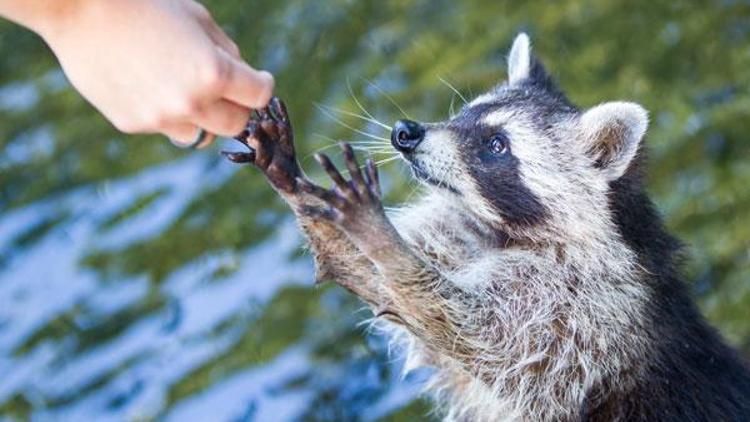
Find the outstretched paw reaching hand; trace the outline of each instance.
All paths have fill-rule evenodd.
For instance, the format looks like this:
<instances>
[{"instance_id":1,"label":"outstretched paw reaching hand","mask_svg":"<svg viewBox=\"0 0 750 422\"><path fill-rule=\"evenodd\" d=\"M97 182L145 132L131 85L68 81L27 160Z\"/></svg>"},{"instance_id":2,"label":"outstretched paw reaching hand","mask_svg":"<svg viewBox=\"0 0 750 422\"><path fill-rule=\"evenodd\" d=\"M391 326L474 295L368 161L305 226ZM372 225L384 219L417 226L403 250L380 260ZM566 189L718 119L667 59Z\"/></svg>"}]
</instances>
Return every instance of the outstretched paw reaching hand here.
<instances>
[{"instance_id":1,"label":"outstretched paw reaching hand","mask_svg":"<svg viewBox=\"0 0 750 422\"><path fill-rule=\"evenodd\" d=\"M341 145L344 155L345 164L349 172L350 180L345 179L325 154L316 154L315 158L322 166L334 183L331 189L322 188L305 179L297 178L297 184L301 190L321 200L326 205L322 207L307 207L302 211L314 218L321 218L332 222L351 234L362 233L369 228L375 227L381 222L385 222L385 215L381 201L381 196L377 168L371 159L367 159L365 166L365 174L360 170L352 148L349 144L345 143Z\"/></svg>"},{"instance_id":2,"label":"outstretched paw reaching hand","mask_svg":"<svg viewBox=\"0 0 750 422\"><path fill-rule=\"evenodd\" d=\"M295 156L293 132L286 107L279 98L273 97L267 107L254 111L245 129L236 139L248 148L249 152L235 152L221 151L232 162L253 164L264 173L275 189L285 193L294 193L297 189L296 179L300 178L302 173Z\"/></svg>"}]
</instances>

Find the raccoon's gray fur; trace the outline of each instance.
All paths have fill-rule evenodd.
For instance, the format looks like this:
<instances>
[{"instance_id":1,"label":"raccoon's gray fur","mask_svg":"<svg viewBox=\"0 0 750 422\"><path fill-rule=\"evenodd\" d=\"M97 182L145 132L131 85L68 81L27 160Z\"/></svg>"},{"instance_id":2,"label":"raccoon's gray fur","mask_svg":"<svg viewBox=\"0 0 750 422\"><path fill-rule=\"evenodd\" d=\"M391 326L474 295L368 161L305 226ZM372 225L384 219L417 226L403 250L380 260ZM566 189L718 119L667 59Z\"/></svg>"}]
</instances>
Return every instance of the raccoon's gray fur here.
<instances>
[{"instance_id":1,"label":"raccoon's gray fur","mask_svg":"<svg viewBox=\"0 0 750 422\"><path fill-rule=\"evenodd\" d=\"M334 180L333 189L322 189L305 179L294 160L291 131L283 106L277 101L249 127L246 142L255 148L250 154L229 154L232 161L256 163L295 211L315 253L318 280L333 280L365 300L404 348L410 366L429 365L438 369L428 387L446 420L475 421L520 420L553 420L734 421L750 419L750 376L744 362L707 326L686 293L674 260L679 246L666 232L642 186L640 145L648 125L647 112L639 105L626 102L605 103L582 112L568 101L532 54L527 35L518 35L509 54L509 80L471 102L456 116L445 122L425 124L401 120L394 127L392 142L428 188L423 198L387 216L381 207L377 173L370 161L363 176L349 147L344 149L351 180L344 180L325 156L317 157Z\"/></svg>"}]
</instances>

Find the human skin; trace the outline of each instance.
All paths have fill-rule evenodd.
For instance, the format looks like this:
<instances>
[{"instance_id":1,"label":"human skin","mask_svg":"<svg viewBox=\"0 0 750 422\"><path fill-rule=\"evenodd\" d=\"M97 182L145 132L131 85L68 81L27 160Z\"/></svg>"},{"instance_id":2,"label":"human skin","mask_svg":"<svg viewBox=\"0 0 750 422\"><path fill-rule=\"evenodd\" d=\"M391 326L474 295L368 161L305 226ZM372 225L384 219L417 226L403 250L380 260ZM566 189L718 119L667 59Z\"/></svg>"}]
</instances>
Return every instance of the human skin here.
<instances>
[{"instance_id":1,"label":"human skin","mask_svg":"<svg viewBox=\"0 0 750 422\"><path fill-rule=\"evenodd\" d=\"M204 6L192 0L0 0L0 15L31 29L42 37L55 54L72 85L119 130L126 133L161 133L182 144L190 143L200 128L219 136L234 136L242 131L252 109L264 107L272 96L274 80L270 73L256 70L243 61L237 46L221 29Z\"/></svg>"}]
</instances>

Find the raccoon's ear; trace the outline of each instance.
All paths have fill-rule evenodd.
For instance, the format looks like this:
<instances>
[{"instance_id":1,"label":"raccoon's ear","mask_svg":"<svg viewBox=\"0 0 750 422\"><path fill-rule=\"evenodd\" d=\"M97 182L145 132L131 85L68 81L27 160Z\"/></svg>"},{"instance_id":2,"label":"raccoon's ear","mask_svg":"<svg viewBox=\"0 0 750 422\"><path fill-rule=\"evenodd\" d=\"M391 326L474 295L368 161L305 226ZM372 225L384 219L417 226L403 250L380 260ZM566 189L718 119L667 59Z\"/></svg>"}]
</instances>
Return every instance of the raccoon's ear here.
<instances>
[{"instance_id":1,"label":"raccoon's ear","mask_svg":"<svg viewBox=\"0 0 750 422\"><path fill-rule=\"evenodd\" d=\"M516 37L511 48L508 58L508 81L509 85L518 85L525 82L548 84L550 82L547 73L542 64L532 53L529 37L526 33L519 33Z\"/></svg>"},{"instance_id":2,"label":"raccoon's ear","mask_svg":"<svg viewBox=\"0 0 750 422\"><path fill-rule=\"evenodd\" d=\"M530 41L528 35L524 33L520 33L516 37L511 48L508 58L508 81L510 85L518 84L519 82L528 78L530 74L531 64L532 61Z\"/></svg>"},{"instance_id":3,"label":"raccoon's ear","mask_svg":"<svg viewBox=\"0 0 750 422\"><path fill-rule=\"evenodd\" d=\"M628 102L609 102L594 107L584 112L580 119L584 153L588 154L593 161L595 167L600 168L609 180L614 180L622 176L627 170L637 151L648 125L648 113L643 107L637 104Z\"/></svg>"}]
</instances>

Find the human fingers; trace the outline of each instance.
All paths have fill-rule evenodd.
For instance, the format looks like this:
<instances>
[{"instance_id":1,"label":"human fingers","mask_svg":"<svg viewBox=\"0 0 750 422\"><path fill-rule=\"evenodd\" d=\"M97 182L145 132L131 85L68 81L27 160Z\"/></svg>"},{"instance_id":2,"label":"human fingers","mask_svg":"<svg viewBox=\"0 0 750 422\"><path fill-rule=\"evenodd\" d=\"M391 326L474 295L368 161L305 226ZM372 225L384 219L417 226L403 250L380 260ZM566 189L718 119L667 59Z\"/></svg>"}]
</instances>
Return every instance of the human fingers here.
<instances>
[{"instance_id":1,"label":"human fingers","mask_svg":"<svg viewBox=\"0 0 750 422\"><path fill-rule=\"evenodd\" d=\"M219 99L210 102L195 109L189 117L190 122L196 126L218 135L222 136L231 137L235 136L242 132L245 127L250 114L250 109L223 99Z\"/></svg>"},{"instance_id":2,"label":"human fingers","mask_svg":"<svg viewBox=\"0 0 750 422\"><path fill-rule=\"evenodd\" d=\"M192 147L203 148L209 146L215 139L215 135L211 133L206 133L202 140L198 145L194 145L200 133L200 128L188 122L171 122L165 124L159 129L163 134L167 136L174 145L183 148Z\"/></svg>"}]
</instances>

